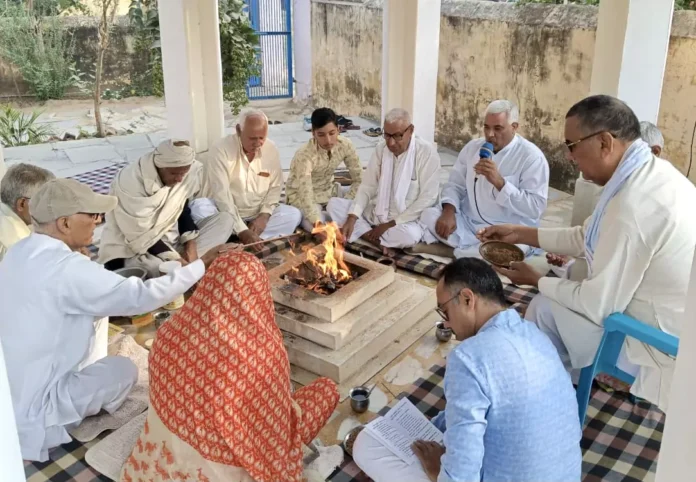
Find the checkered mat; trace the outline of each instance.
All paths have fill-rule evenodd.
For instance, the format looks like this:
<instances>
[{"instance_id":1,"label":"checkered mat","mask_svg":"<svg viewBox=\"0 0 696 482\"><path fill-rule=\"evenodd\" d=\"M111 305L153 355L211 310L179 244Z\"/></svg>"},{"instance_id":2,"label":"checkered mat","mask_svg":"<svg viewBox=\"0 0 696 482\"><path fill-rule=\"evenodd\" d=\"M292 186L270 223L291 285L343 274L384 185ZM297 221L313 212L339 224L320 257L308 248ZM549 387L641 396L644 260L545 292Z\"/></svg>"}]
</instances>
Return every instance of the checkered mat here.
<instances>
[{"instance_id":1,"label":"checkered mat","mask_svg":"<svg viewBox=\"0 0 696 482\"><path fill-rule=\"evenodd\" d=\"M49 452L50 460L42 463L36 462L24 462L24 469L27 482L64 482L73 481L77 482L110 481L110 479L96 472L85 462L85 455L88 449L100 441L106 433L94 440L85 444L75 441L63 445Z\"/></svg>"},{"instance_id":2,"label":"checkered mat","mask_svg":"<svg viewBox=\"0 0 696 482\"><path fill-rule=\"evenodd\" d=\"M434 279L438 279L441 272L446 265L417 255L408 254L397 249L396 254L393 258L396 262L397 266L402 269L427 276ZM524 309L538 292L537 288L529 287L520 287L510 284L504 284L504 290L507 301L519 312L522 313ZM368 244L356 243L347 243L345 249L358 254L362 254L371 258L376 259L382 257L382 252L378 249Z\"/></svg>"},{"instance_id":3,"label":"checkered mat","mask_svg":"<svg viewBox=\"0 0 696 482\"><path fill-rule=\"evenodd\" d=\"M617 392L608 393L595 385L587 412L588 422L584 430L581 446L583 453L583 482L611 481L638 482L653 480L663 433L665 416L657 407L646 402L631 403L628 394ZM445 407L444 384L445 367L436 365L430 369L431 373L428 378L418 380L405 392L397 398L407 397L423 413L429 417L434 416ZM342 466L334 472L328 480L332 482L367 482L371 480L363 473L350 458L347 457ZM379 414L384 415L390 408L386 407Z\"/></svg>"},{"instance_id":4,"label":"checkered mat","mask_svg":"<svg viewBox=\"0 0 696 482\"><path fill-rule=\"evenodd\" d=\"M104 194L108 194L110 187L112 181L120 170L128 164L128 162L122 162L120 163L116 163L110 166L76 175L71 177L70 178L90 186L95 193Z\"/></svg>"}]
</instances>

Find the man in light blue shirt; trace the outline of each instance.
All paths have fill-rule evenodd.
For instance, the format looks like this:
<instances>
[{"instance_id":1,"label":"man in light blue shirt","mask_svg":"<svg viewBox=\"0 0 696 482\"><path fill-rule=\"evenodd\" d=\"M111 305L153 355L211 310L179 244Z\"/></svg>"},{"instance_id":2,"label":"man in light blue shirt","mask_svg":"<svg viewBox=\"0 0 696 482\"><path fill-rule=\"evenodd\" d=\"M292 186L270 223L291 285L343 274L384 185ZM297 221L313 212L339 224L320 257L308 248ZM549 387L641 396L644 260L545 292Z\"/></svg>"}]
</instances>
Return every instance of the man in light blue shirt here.
<instances>
[{"instance_id":1,"label":"man in light blue shirt","mask_svg":"<svg viewBox=\"0 0 696 482\"><path fill-rule=\"evenodd\" d=\"M446 267L437 286L438 312L461 342L448 356L445 383L446 408L431 421L444 433L444 446L431 442L417 441L412 448L421 463L408 466L364 430L357 439L354 449L355 462L376 482L468 482L472 481L569 482L580 481L582 456L580 446L581 433L574 390L569 377L552 343L535 325L520 318L516 311L507 308L501 281L489 265L479 259L461 258Z\"/></svg>"}]
</instances>

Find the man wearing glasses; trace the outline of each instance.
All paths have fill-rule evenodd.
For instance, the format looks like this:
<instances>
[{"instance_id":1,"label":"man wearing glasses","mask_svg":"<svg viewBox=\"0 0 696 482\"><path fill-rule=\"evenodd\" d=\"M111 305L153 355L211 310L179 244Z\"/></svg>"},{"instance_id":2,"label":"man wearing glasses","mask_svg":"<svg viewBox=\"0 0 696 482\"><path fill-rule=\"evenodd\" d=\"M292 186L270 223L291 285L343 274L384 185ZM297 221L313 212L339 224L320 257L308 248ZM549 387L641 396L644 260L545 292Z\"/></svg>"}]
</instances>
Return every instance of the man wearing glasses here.
<instances>
[{"instance_id":1,"label":"man wearing glasses","mask_svg":"<svg viewBox=\"0 0 696 482\"><path fill-rule=\"evenodd\" d=\"M518 134L519 108L508 100L496 100L489 104L484 115L484 137L472 140L466 144L450 174L449 182L443 187L439 205L424 211L420 221L425 230L423 241L431 245L439 241L453 248L455 257L477 256L480 243L476 236L477 231L488 225L494 224L511 223L529 226L537 226L547 204L549 177L549 166L544 155L538 147ZM520 245L526 255L532 253L531 247Z\"/></svg>"},{"instance_id":2,"label":"man wearing glasses","mask_svg":"<svg viewBox=\"0 0 696 482\"><path fill-rule=\"evenodd\" d=\"M569 228L545 229L511 225L487 227L479 234L482 240L493 239L539 247L549 252L587 259L588 277L581 281L539 276L527 263L513 263L510 269L498 270L517 284L538 286L540 293L531 303L526 314L551 339L568 369L580 369L592 363L603 333L603 320L615 312L622 313L675 336L679 336L696 240L696 226L693 222L693 209L696 204L696 187L668 162L654 156L649 145L642 139L639 121L631 109L623 102L611 96L590 96L574 105L566 115L565 130L567 157L576 163L584 178L604 188L593 213L583 225ZM619 358L617 367L636 377L631 393L666 409L674 359L652 347L628 338Z\"/></svg>"},{"instance_id":3,"label":"man wearing glasses","mask_svg":"<svg viewBox=\"0 0 696 482\"><path fill-rule=\"evenodd\" d=\"M220 245L210 250L198 260L165 276L144 282L136 277L124 278L79 253L79 249L90 245L101 214L111 212L119 202L116 197L96 194L86 185L70 179L54 179L44 184L32 197L29 204L35 232L12 247L0 264L0 334L22 453L24 460L43 461L48 460L48 450L71 440L67 430L103 409L111 414L121 406L137 379L138 372L132 361L125 357L107 356L108 316L129 316L152 311L174 300L201 279L207 267L223 252L233 248Z\"/></svg>"},{"instance_id":4,"label":"man wearing glasses","mask_svg":"<svg viewBox=\"0 0 696 482\"><path fill-rule=\"evenodd\" d=\"M439 189L440 158L434 146L414 135L414 127L409 113L402 109L394 109L385 116L383 132L384 141L378 144L364 175L354 200L335 198L329 200L327 211L335 222L340 226L347 241L352 242L360 238L382 248L387 255L391 248L402 248L414 246L422 239L423 231L418 221L423 210L433 205L436 201Z\"/></svg>"},{"instance_id":5,"label":"man wearing glasses","mask_svg":"<svg viewBox=\"0 0 696 482\"><path fill-rule=\"evenodd\" d=\"M552 343L536 326L523 320L516 311L507 307L500 279L487 263L479 259L461 258L448 265L444 270L436 288L439 313L461 342L448 356L444 385L446 408L430 421L444 434L444 447L434 442L416 441L411 448L422 464L407 465L364 429L356 439L353 455L358 466L375 482L407 481L412 482L503 480L528 481L579 481L581 477L580 429L575 391Z\"/></svg>"}]
</instances>

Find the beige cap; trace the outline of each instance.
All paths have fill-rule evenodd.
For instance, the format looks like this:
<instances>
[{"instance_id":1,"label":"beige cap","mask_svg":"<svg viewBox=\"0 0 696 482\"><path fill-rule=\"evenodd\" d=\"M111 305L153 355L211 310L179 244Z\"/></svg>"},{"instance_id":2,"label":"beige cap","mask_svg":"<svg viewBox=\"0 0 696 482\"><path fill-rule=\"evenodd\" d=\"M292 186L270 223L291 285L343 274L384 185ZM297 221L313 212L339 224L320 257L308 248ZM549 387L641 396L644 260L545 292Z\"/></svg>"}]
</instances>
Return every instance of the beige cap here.
<instances>
[{"instance_id":1,"label":"beige cap","mask_svg":"<svg viewBox=\"0 0 696 482\"><path fill-rule=\"evenodd\" d=\"M90 187L75 180L69 179L54 179L44 184L31 199L29 205L31 217L39 224L48 223L52 221L79 213L98 214L112 211L118 205L118 199L114 196L110 196L94 193Z\"/></svg>"}]
</instances>

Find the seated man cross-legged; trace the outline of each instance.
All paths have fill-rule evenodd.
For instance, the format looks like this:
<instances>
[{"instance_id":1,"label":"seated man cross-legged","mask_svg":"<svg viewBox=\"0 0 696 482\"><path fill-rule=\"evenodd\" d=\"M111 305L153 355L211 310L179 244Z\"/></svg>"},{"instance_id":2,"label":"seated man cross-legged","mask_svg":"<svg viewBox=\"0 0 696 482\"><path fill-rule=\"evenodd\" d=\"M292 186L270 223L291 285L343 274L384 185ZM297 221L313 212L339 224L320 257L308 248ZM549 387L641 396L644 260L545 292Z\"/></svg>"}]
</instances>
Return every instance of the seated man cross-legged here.
<instances>
[{"instance_id":1,"label":"seated man cross-legged","mask_svg":"<svg viewBox=\"0 0 696 482\"><path fill-rule=\"evenodd\" d=\"M693 210L696 205L696 187L670 163L654 155L649 144L642 140L639 121L629 106L614 97L599 95L589 97L577 103L568 112L565 120L566 156L576 163L584 178L603 187L596 207L583 226L548 229L510 225L492 226L479 233L483 240L492 239L535 246L557 255L585 257L589 276L578 281L553 277L542 277L526 263L514 263L510 269L498 270L516 284L538 286L539 294L532 300L526 314L553 342L567 368L579 370L592 364L603 336L603 322L612 313L624 313L638 321L675 336L680 334L696 241L696 225L693 221ZM647 400L666 412L675 359L651 346L628 337L617 362L618 368L636 378L630 393Z\"/></svg>"},{"instance_id":2,"label":"seated man cross-legged","mask_svg":"<svg viewBox=\"0 0 696 482\"><path fill-rule=\"evenodd\" d=\"M124 267L140 266L146 269L150 276L159 276L159 265L165 261L179 261L185 264L193 262L213 247L226 242L232 234L234 218L228 213L216 213L194 223L188 203L194 199L208 194L208 186L202 164L194 159L195 153L186 141L163 141L154 151L121 170L112 183L110 193L118 199L118 204L114 211L106 215L106 223L100 243L99 261L112 270Z\"/></svg>"},{"instance_id":3,"label":"seated man cross-legged","mask_svg":"<svg viewBox=\"0 0 696 482\"><path fill-rule=\"evenodd\" d=\"M446 408L431 421L444 435L444 447L434 442L417 441L412 448L422 464L408 465L364 429L358 436L353 449L355 462L374 482L440 482L507 481L536 482L540 481L579 482L581 477L581 432L574 389L553 344L536 326L523 320L514 309L508 309L500 279L489 265L480 259L462 258L451 263L444 269L436 289L439 313L461 342L448 356L444 384Z\"/></svg>"},{"instance_id":4,"label":"seated man cross-legged","mask_svg":"<svg viewBox=\"0 0 696 482\"><path fill-rule=\"evenodd\" d=\"M487 107L484 119L484 137L472 140L463 148L450 174L449 182L444 186L440 198L440 206L426 209L421 216L421 223L425 229L423 241L430 244L440 241L453 248L455 257L477 256L480 242L476 236L477 231L489 224L512 223L536 227L546 207L549 181L549 165L540 149L517 133L519 113L517 106L506 100L496 100ZM485 142L493 145L492 158L482 158L480 152ZM526 254L531 254L531 248L520 246Z\"/></svg>"},{"instance_id":5,"label":"seated man cross-legged","mask_svg":"<svg viewBox=\"0 0 696 482\"><path fill-rule=\"evenodd\" d=\"M225 137L213 145L204 161L212 193L213 203L206 199L196 200L191 207L195 219L203 218L217 211L230 213L234 219L233 231L244 245L279 236L291 235L301 222L301 213L297 208L280 203L283 184L283 176L278 150L273 142L268 139L268 119L262 111L253 109L245 109L240 115L235 134Z\"/></svg>"},{"instance_id":6,"label":"seated man cross-legged","mask_svg":"<svg viewBox=\"0 0 696 482\"><path fill-rule=\"evenodd\" d=\"M301 211L303 216L302 227L310 233L317 223L325 223L330 220L324 209L331 196L353 200L361 182L362 172L361 164L351 140L339 135L336 112L327 108L315 109L311 117L312 127L312 139L295 153L290 168L290 173L286 186L287 202ZM350 188L344 188L335 182L335 171L342 162L350 172L352 183Z\"/></svg>"},{"instance_id":7,"label":"seated man cross-legged","mask_svg":"<svg viewBox=\"0 0 696 482\"><path fill-rule=\"evenodd\" d=\"M101 214L111 212L118 204L118 198L95 194L90 187L71 179L54 179L44 184L32 197L29 204L35 232L12 246L0 264L0 332L22 455L25 460L47 461L49 449L71 441L68 431L88 416L95 415L103 409L112 414L123 403L138 377L138 369L127 357L107 356L108 316L128 316L149 312L167 304L188 290L203 277L205 270L226 247L214 247L200 259L165 276L143 282L137 277L124 278L79 253L80 249L90 245Z\"/></svg>"},{"instance_id":8,"label":"seated man cross-legged","mask_svg":"<svg viewBox=\"0 0 696 482\"><path fill-rule=\"evenodd\" d=\"M377 145L354 200L333 198L328 202L327 211L333 220L340 226L347 241L352 242L361 237L388 252L388 248L400 248L411 247L421 240L423 231L418 221L423 210L433 205L438 197L440 159L435 147L428 142L414 135L414 127L409 113L402 109L394 109L385 116L383 141Z\"/></svg>"}]
</instances>

